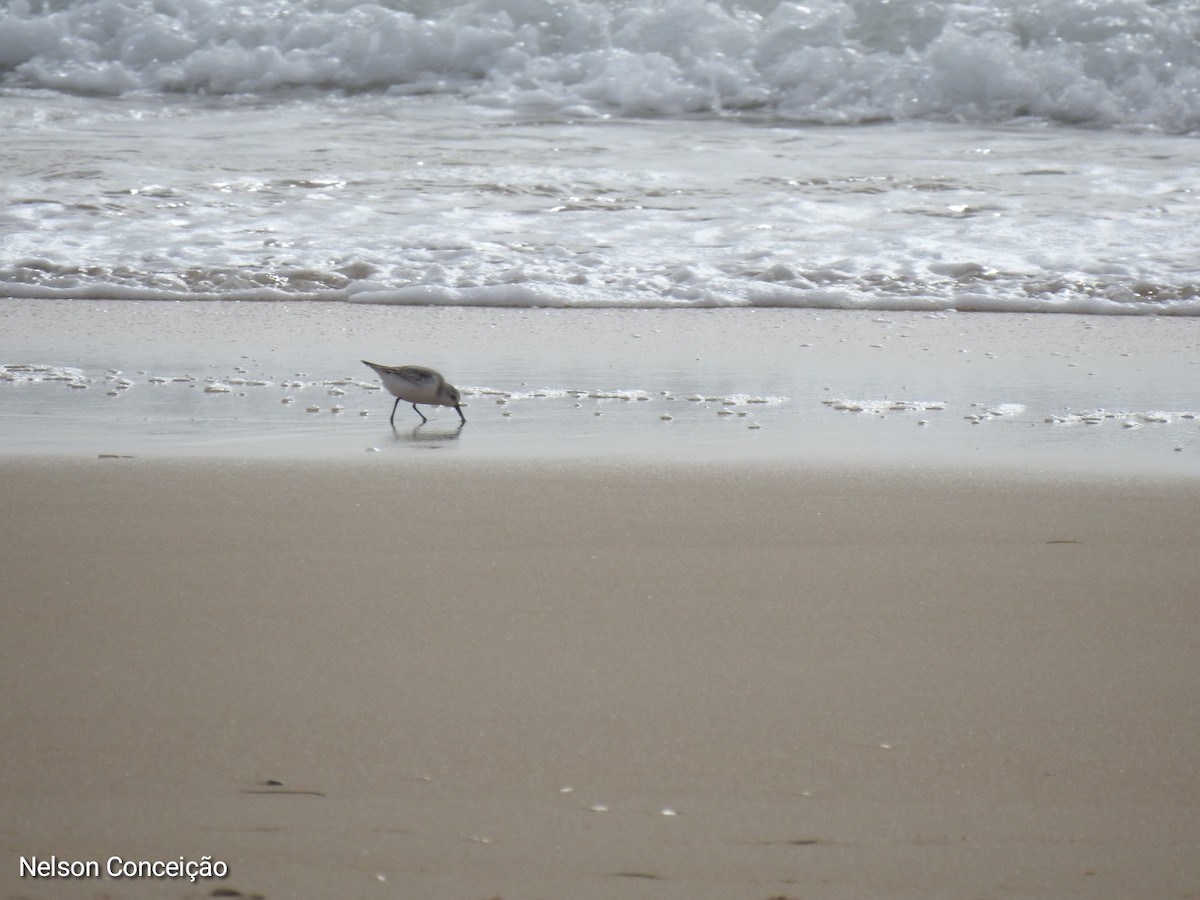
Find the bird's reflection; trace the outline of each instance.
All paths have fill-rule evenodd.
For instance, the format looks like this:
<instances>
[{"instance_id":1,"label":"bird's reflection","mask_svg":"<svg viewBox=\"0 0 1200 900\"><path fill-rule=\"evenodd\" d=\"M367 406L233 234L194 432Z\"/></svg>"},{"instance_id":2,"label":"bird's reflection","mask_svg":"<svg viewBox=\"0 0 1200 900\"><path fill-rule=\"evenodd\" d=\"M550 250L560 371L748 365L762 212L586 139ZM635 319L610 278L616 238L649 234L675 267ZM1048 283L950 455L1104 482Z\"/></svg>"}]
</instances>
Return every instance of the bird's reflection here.
<instances>
[{"instance_id":1,"label":"bird's reflection","mask_svg":"<svg viewBox=\"0 0 1200 900\"><path fill-rule=\"evenodd\" d=\"M439 426L425 421L409 429L399 429L392 425L393 440L398 443L405 443L424 448L432 449L459 438L465 423L460 421L452 426Z\"/></svg>"}]
</instances>

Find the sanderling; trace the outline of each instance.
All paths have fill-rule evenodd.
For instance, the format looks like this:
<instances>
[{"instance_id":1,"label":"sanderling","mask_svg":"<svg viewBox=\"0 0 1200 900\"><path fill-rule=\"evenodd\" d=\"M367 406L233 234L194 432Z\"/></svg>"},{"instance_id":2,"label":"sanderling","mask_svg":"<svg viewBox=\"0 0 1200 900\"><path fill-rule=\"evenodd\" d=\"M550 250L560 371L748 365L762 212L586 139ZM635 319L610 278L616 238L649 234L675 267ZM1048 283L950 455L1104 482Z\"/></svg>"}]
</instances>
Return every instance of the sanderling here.
<instances>
[{"instance_id":1,"label":"sanderling","mask_svg":"<svg viewBox=\"0 0 1200 900\"><path fill-rule=\"evenodd\" d=\"M442 375L433 369L421 366L386 366L362 360L364 364L373 369L381 378L384 386L396 399L389 422L394 425L395 411L401 399L411 404L424 423L428 421L418 408L417 404L450 406L455 408L464 424L466 420L460 406L460 396L458 390L446 382Z\"/></svg>"}]
</instances>

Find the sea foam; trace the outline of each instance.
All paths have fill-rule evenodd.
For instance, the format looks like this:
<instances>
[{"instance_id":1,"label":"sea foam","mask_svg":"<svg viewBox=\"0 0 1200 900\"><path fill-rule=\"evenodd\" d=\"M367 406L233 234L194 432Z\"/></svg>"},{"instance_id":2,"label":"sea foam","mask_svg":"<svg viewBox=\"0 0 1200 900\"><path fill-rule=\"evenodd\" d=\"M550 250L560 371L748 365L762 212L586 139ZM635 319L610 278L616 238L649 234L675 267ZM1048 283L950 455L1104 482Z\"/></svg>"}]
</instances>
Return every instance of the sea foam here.
<instances>
[{"instance_id":1,"label":"sea foam","mask_svg":"<svg viewBox=\"0 0 1200 900\"><path fill-rule=\"evenodd\" d=\"M390 2L175 0L11 0L0 13L0 129L7 135L0 184L0 297L67 300L327 302L398 306L686 309L741 307L1200 316L1195 246L1200 210L1194 175L1200 114L1200 5L1136 0L1051 0L1034 6L1001 0L959 3L817 0L803 5L773 0L499 0Z\"/></svg>"},{"instance_id":2,"label":"sea foam","mask_svg":"<svg viewBox=\"0 0 1200 900\"><path fill-rule=\"evenodd\" d=\"M926 119L988 123L1032 116L1062 123L1143 127L1184 134L1200 128L1200 7L1190 3L1154 3L1147 0L1044 0L1036 5L997 0L962 3L849 0L705 2L701 0L496 0L359 3L342 0L266 0L252 5L224 0L78 0L62 3L14 0L0 16L0 73L4 84L101 95L148 93L265 94L287 90L416 93L455 92L488 106L584 115L611 113L656 117L712 112L749 112L787 119L835 124Z\"/></svg>"}]
</instances>

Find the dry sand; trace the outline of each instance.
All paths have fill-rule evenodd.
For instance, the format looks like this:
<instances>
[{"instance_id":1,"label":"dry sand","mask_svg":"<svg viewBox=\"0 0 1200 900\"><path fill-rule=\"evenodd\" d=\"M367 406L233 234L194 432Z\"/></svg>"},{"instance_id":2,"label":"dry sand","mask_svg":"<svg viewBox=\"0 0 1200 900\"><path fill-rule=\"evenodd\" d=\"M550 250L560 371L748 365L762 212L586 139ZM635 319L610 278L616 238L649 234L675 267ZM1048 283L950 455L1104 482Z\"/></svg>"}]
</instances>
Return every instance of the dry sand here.
<instances>
[{"instance_id":1,"label":"dry sand","mask_svg":"<svg viewBox=\"0 0 1200 900\"><path fill-rule=\"evenodd\" d=\"M1200 895L1200 578L1195 567L1200 501L1196 482L1058 482L870 471L567 464L534 467L383 456L361 463L104 460L0 463L0 593L4 625L0 638L0 897L18 898L259 896L270 898L828 898L1195 897ZM216 858L229 866L225 881L19 878L21 857L63 860Z\"/></svg>"}]
</instances>

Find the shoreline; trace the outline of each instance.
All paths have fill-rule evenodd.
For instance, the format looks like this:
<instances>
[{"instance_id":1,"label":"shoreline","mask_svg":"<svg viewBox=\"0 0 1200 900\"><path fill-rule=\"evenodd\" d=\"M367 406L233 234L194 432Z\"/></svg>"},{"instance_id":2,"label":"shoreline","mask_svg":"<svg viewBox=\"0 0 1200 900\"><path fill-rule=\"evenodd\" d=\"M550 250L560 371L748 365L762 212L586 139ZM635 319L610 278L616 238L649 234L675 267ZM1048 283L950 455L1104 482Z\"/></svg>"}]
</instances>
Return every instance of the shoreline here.
<instances>
[{"instance_id":1,"label":"shoreline","mask_svg":"<svg viewBox=\"0 0 1200 900\"><path fill-rule=\"evenodd\" d=\"M128 303L14 302L4 308L8 332L0 343L0 456L96 456L353 459L369 454L416 456L429 451L477 460L761 461L781 465L854 464L1129 473L1200 477L1200 405L1191 387L1200 363L1200 321L991 314L911 314L797 310L597 311L400 308L316 304ZM386 424L391 402L361 358L432 365L463 392L468 424L460 430L452 411L432 407L426 428L401 409L395 431Z\"/></svg>"}]
</instances>

